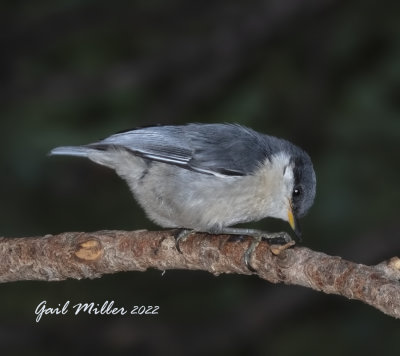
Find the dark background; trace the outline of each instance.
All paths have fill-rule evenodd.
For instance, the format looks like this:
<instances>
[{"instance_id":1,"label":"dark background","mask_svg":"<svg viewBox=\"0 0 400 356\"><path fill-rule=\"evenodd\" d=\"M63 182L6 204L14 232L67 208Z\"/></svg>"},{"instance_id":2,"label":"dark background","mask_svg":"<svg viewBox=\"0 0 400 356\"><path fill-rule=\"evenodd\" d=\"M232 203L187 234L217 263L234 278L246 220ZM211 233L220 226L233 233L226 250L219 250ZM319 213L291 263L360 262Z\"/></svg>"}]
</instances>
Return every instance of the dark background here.
<instances>
[{"instance_id":1,"label":"dark background","mask_svg":"<svg viewBox=\"0 0 400 356\"><path fill-rule=\"evenodd\" d=\"M399 227L400 51L400 7L397 1L336 1L332 0L244 1L77 1L1 1L0 6L0 220L1 234L8 237L31 236L68 231L93 231L105 229L159 229L148 221L131 196L127 187L112 171L82 159L47 157L48 151L55 146L90 143L122 129L157 123L218 122L237 122L272 135L284 137L304 148L313 159L318 183L315 205L302 221L304 244L311 248L367 264L374 264L400 253ZM92 280L53 282L16 282L2 285L0 291L0 348L3 354L75 354L100 353L151 355L167 354L184 355L355 355L397 354L400 349L400 323L364 304L294 286L272 285L255 277L232 275L213 276L204 272L151 270L146 272L119 273ZM100 303L113 299L117 306L160 305L159 316L44 316L37 325L34 310L43 299L54 307L67 301ZM287 225L265 220L253 226L267 230L287 229Z\"/></svg>"}]
</instances>

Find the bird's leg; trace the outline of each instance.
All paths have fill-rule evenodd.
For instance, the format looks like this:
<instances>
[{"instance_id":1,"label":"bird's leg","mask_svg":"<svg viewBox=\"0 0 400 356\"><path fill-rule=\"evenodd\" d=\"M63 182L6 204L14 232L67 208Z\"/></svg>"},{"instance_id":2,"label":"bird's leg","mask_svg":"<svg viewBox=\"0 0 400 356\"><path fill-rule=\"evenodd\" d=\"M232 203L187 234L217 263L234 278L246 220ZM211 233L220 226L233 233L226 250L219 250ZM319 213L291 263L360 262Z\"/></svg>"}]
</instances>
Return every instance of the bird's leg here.
<instances>
[{"instance_id":1,"label":"bird's leg","mask_svg":"<svg viewBox=\"0 0 400 356\"><path fill-rule=\"evenodd\" d=\"M253 240L249 247L246 251L244 255L244 261L248 269L252 272L256 271L251 265L250 261L253 253L258 244L262 241L266 241L270 245L283 245L288 243L292 240L289 235L280 233L273 234L269 233L259 230L254 229L238 228L232 228L226 227L218 230L218 234L240 235L241 236L245 235L253 237Z\"/></svg>"},{"instance_id":2,"label":"bird's leg","mask_svg":"<svg viewBox=\"0 0 400 356\"><path fill-rule=\"evenodd\" d=\"M180 242L184 240L191 234L195 232L195 230L182 228L180 230L179 228L177 232L174 236L175 240L175 245L178 252L182 254L182 252L180 248Z\"/></svg>"},{"instance_id":3,"label":"bird's leg","mask_svg":"<svg viewBox=\"0 0 400 356\"><path fill-rule=\"evenodd\" d=\"M235 228L225 227L218 230L218 234L241 235L250 236L254 238L259 241L263 240L267 242L271 245L273 244L282 245L292 241L289 235L281 233L271 233L255 229L239 228ZM209 232L214 234L217 232Z\"/></svg>"},{"instance_id":4,"label":"bird's leg","mask_svg":"<svg viewBox=\"0 0 400 356\"><path fill-rule=\"evenodd\" d=\"M244 261L247 268L252 272L256 272L256 270L252 267L250 262L253 253L258 244L262 241L266 241L270 245L284 245L292 241L292 240L288 234L276 233L270 233L255 229L237 228L223 227L225 228L219 228L216 230L205 231L206 233L213 234L224 234L237 236L239 240L242 240L243 236L249 236L253 238L253 240L244 255ZM180 246L180 242L186 239L190 234L198 232L197 230L181 228L176 231L178 232L174 235L175 239L175 246L179 253L182 253Z\"/></svg>"}]
</instances>

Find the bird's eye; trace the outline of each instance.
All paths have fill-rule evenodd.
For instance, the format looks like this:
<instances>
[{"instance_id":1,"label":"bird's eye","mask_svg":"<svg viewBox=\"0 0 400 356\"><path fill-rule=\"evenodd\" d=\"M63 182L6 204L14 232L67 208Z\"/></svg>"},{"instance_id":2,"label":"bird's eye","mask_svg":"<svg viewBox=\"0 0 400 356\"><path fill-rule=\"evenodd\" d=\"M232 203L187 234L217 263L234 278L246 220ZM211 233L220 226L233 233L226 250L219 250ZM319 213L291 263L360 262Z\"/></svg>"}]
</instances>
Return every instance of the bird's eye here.
<instances>
[{"instance_id":1,"label":"bird's eye","mask_svg":"<svg viewBox=\"0 0 400 356\"><path fill-rule=\"evenodd\" d=\"M302 193L302 191L300 187L296 187L295 189L294 187L293 193L293 197L299 197Z\"/></svg>"}]
</instances>

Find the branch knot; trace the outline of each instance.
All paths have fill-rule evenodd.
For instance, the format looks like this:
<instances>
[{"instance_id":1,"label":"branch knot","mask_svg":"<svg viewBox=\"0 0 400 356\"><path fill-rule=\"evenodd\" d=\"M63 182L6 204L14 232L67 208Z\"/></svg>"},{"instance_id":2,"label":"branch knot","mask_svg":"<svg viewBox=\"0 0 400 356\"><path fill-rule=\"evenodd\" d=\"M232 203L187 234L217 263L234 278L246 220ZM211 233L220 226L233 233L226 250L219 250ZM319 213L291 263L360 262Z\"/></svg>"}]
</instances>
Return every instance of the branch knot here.
<instances>
[{"instance_id":1,"label":"branch knot","mask_svg":"<svg viewBox=\"0 0 400 356\"><path fill-rule=\"evenodd\" d=\"M75 256L82 260L89 261L94 261L100 258L102 254L103 250L101 243L98 240L94 239L90 239L83 242L79 243L75 252Z\"/></svg>"}]
</instances>

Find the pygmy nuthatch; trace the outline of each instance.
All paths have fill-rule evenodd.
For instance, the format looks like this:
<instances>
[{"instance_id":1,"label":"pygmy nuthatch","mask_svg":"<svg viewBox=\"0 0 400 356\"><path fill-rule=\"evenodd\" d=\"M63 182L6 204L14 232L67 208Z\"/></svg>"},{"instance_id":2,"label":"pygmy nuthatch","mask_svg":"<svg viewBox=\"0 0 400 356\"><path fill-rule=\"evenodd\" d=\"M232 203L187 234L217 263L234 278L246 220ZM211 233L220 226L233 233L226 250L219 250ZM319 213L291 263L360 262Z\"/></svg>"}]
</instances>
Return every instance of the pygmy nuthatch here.
<instances>
[{"instance_id":1,"label":"pygmy nuthatch","mask_svg":"<svg viewBox=\"0 0 400 356\"><path fill-rule=\"evenodd\" d=\"M221 233L258 236L263 233L258 230L231 228L235 224L258 220L268 217L278 218L289 222L297 236L301 236L298 221L309 209L313 203L316 186L316 178L310 158L303 150L285 140L259 133L251 129L235 124L189 124L180 126L155 126L136 129L115 134L101 141L82 146L58 147L51 151L51 155L68 155L86 157L97 163L114 169L119 176L126 180L132 192L151 220L163 227L172 228L180 228L216 234Z\"/></svg>"}]
</instances>

